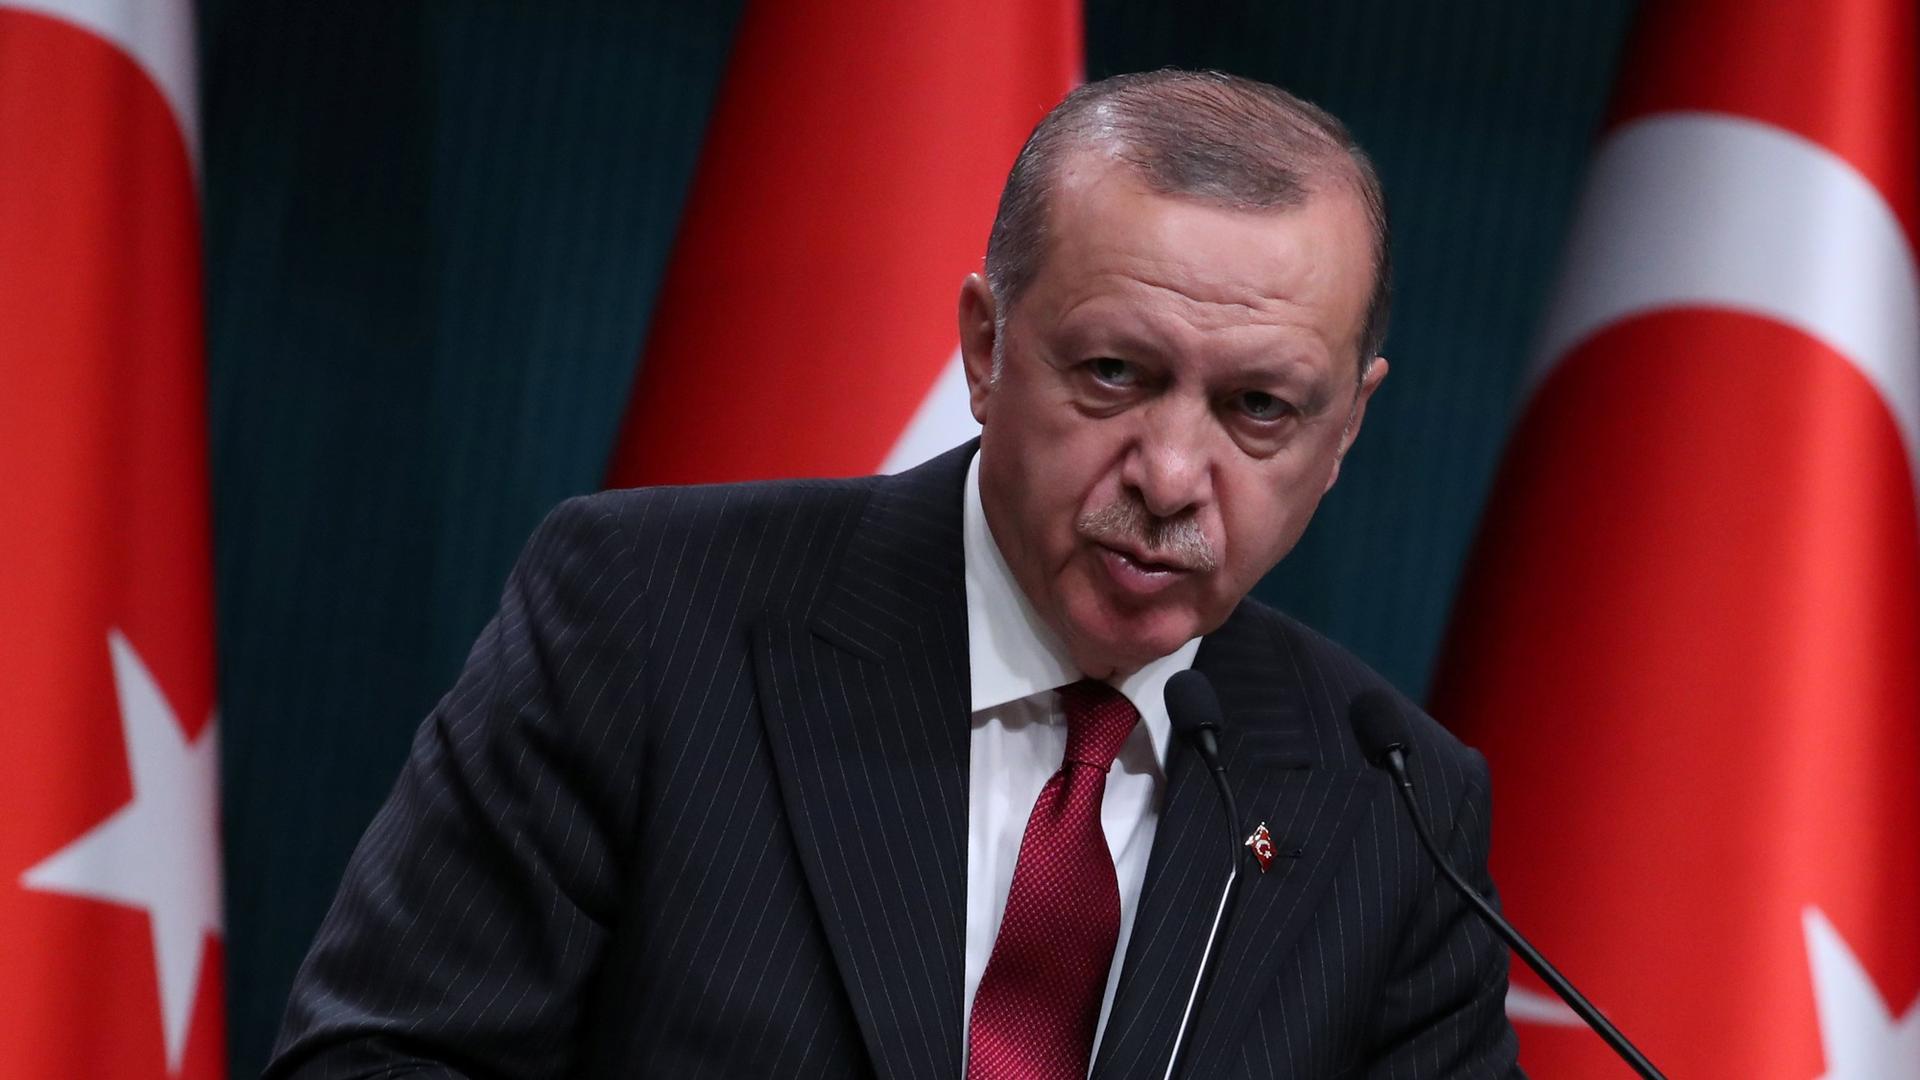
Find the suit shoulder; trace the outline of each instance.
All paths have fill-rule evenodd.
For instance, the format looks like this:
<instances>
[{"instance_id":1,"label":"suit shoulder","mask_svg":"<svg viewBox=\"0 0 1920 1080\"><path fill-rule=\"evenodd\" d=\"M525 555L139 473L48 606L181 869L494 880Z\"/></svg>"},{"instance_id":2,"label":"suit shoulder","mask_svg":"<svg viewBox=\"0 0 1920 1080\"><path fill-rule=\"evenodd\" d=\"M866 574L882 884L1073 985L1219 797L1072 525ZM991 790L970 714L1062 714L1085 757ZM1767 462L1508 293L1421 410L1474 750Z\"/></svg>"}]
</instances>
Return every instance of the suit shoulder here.
<instances>
[{"instance_id":1,"label":"suit shoulder","mask_svg":"<svg viewBox=\"0 0 1920 1080\"><path fill-rule=\"evenodd\" d=\"M617 489L567 499L550 512L529 544L529 551L552 546L568 552L617 552L638 583L658 600L742 603L741 594L757 591L764 597L771 581L823 574L836 557L842 540L871 497L875 482L870 478L838 480L800 480Z\"/></svg>"},{"instance_id":2,"label":"suit shoulder","mask_svg":"<svg viewBox=\"0 0 1920 1080\"><path fill-rule=\"evenodd\" d=\"M771 518L817 517L856 512L869 499L874 482L871 477L848 479L812 479L647 487L608 490L564 500L553 512L557 517L594 519L638 537L745 526Z\"/></svg>"},{"instance_id":3,"label":"suit shoulder","mask_svg":"<svg viewBox=\"0 0 1920 1080\"><path fill-rule=\"evenodd\" d=\"M1349 649L1297 619L1251 597L1242 604L1243 611L1266 628L1282 652L1295 660L1297 666L1313 670L1319 677L1320 687L1338 725L1346 729L1351 702L1365 692L1376 691L1389 695L1407 719L1416 755L1447 764L1449 772L1485 776L1482 757ZM1348 748L1359 758L1358 743L1350 743ZM1341 732L1351 740L1351 731Z\"/></svg>"}]
</instances>

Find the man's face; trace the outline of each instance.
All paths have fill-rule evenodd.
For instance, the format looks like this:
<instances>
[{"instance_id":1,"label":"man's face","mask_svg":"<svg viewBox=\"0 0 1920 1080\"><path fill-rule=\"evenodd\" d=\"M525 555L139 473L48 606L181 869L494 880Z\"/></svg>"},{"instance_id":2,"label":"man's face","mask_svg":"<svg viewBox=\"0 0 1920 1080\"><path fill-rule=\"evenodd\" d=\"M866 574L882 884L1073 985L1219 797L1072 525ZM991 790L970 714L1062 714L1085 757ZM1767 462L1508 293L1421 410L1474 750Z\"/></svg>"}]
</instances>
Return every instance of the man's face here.
<instances>
[{"instance_id":1,"label":"man's face","mask_svg":"<svg viewBox=\"0 0 1920 1080\"><path fill-rule=\"evenodd\" d=\"M1386 373L1381 360L1356 382L1357 337L1372 284L1372 233L1359 200L1335 184L1292 210L1248 213L1152 192L1130 170L1090 151L1064 163L1049 207L1050 236L1043 265L1005 320L1002 370L993 375L993 299L977 274L963 286L960 307L962 346L975 416L982 423L981 490L989 527L1024 592L1088 676L1128 672L1221 625L1241 598L1298 540L1360 425L1366 401Z\"/></svg>"}]
</instances>

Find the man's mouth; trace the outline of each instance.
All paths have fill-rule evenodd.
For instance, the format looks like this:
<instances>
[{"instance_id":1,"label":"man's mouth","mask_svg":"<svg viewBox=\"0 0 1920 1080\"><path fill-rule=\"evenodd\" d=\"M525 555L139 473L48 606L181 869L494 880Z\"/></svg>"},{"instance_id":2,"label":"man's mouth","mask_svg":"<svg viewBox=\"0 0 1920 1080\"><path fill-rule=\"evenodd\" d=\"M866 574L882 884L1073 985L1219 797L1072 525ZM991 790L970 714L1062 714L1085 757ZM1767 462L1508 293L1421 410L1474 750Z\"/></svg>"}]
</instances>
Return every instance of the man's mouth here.
<instances>
[{"instance_id":1,"label":"man's mouth","mask_svg":"<svg viewBox=\"0 0 1920 1080\"><path fill-rule=\"evenodd\" d=\"M1186 572L1195 568L1176 556L1147 554L1136 549L1112 544L1104 543L1100 545L1105 547L1136 565L1148 571Z\"/></svg>"},{"instance_id":2,"label":"man's mouth","mask_svg":"<svg viewBox=\"0 0 1920 1080\"><path fill-rule=\"evenodd\" d=\"M1101 564L1110 580L1124 592L1141 597L1150 596L1172 586L1192 573L1192 568L1146 554L1096 542L1094 546Z\"/></svg>"}]
</instances>

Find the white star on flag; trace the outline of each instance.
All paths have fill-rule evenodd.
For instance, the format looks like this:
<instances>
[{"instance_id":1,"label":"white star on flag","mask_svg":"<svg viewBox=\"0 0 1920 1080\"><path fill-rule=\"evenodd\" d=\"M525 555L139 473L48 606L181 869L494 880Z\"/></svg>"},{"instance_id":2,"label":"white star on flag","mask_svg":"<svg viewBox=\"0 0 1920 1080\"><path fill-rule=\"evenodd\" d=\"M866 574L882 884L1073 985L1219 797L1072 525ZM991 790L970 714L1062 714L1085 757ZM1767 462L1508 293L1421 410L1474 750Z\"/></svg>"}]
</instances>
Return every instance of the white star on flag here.
<instances>
[{"instance_id":1,"label":"white star on flag","mask_svg":"<svg viewBox=\"0 0 1920 1080\"><path fill-rule=\"evenodd\" d=\"M1806 907L1802 917L1827 1068L1824 1080L1920 1080L1920 1001L1910 1005L1905 1015L1897 1019L1848 944L1817 907Z\"/></svg>"},{"instance_id":2,"label":"white star on flag","mask_svg":"<svg viewBox=\"0 0 1920 1080\"><path fill-rule=\"evenodd\" d=\"M1530 1022L1553 1026L1570 1027L1581 1027L1586 1023L1574 1010L1554 995L1535 992L1516 985L1510 985L1505 1002L1509 1018L1516 1022Z\"/></svg>"},{"instance_id":3,"label":"white star on flag","mask_svg":"<svg viewBox=\"0 0 1920 1080\"><path fill-rule=\"evenodd\" d=\"M22 884L30 889L103 901L145 910L149 919L158 978L168 1072L179 1072L199 983L207 935L223 933L218 825L216 724L212 718L197 738L187 742L169 703L141 659L122 634L113 629L108 641L133 789L133 799L107 819L22 875Z\"/></svg>"},{"instance_id":4,"label":"white star on flag","mask_svg":"<svg viewBox=\"0 0 1920 1080\"><path fill-rule=\"evenodd\" d=\"M1810 906L1803 911L1803 925L1827 1070L1821 1080L1920 1080L1920 1001L1915 1002L1897 1019L1850 947L1819 908ZM1507 1011L1512 1020L1560 1026L1579 1026L1579 1016L1557 999L1513 986L1507 999Z\"/></svg>"}]
</instances>

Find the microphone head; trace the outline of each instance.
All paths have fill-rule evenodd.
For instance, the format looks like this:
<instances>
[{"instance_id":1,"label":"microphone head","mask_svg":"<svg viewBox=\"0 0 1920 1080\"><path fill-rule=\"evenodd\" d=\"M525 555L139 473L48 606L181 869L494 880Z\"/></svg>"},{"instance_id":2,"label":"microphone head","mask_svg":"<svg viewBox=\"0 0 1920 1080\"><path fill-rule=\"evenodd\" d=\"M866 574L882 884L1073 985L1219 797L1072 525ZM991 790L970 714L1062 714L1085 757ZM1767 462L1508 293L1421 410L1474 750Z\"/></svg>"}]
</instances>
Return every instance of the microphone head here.
<instances>
[{"instance_id":1,"label":"microphone head","mask_svg":"<svg viewBox=\"0 0 1920 1080\"><path fill-rule=\"evenodd\" d=\"M1197 670L1187 669L1174 674L1165 685L1164 696L1171 728L1180 736L1190 738L1202 731L1218 732L1223 724L1221 707L1215 690L1207 676Z\"/></svg>"},{"instance_id":2,"label":"microphone head","mask_svg":"<svg viewBox=\"0 0 1920 1080\"><path fill-rule=\"evenodd\" d=\"M1377 764L1394 750L1408 751L1411 741L1408 723L1400 707L1386 691L1368 690L1355 697L1350 704L1350 719L1363 752L1368 760Z\"/></svg>"}]
</instances>

